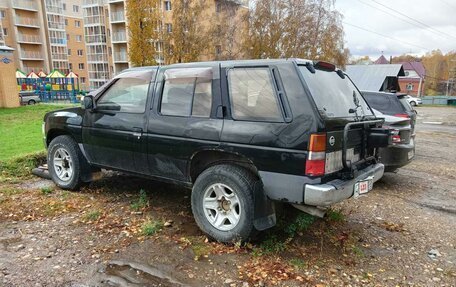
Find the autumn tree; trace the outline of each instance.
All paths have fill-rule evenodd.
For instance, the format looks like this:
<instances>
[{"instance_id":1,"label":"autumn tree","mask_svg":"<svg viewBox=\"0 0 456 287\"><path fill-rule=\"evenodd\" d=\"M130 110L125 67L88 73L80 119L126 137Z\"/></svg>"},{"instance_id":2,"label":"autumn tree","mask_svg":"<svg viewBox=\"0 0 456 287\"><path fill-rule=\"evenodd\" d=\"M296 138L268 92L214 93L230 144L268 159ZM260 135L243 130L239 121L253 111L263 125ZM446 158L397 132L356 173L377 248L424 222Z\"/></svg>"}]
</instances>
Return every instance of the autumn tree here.
<instances>
[{"instance_id":1,"label":"autumn tree","mask_svg":"<svg viewBox=\"0 0 456 287\"><path fill-rule=\"evenodd\" d=\"M157 64L156 60L157 53L155 43L159 37L159 32L158 25L160 18L160 12L158 8L160 3L160 0L128 0L126 6L128 21L129 45L129 58L133 66L140 66L155 65Z\"/></svg>"},{"instance_id":2,"label":"autumn tree","mask_svg":"<svg viewBox=\"0 0 456 287\"><path fill-rule=\"evenodd\" d=\"M179 63L197 61L203 53L207 52L210 42L208 38L208 29L204 26L203 22L207 17L207 11L205 11L206 0L173 0L173 11L171 27L168 32L165 31L164 41L165 40L164 54L166 63Z\"/></svg>"},{"instance_id":3,"label":"autumn tree","mask_svg":"<svg viewBox=\"0 0 456 287\"><path fill-rule=\"evenodd\" d=\"M249 33L245 42L245 47L252 58L264 58L295 57L331 61L342 67L347 63L349 56L349 50L344 47L344 33L341 21L343 16L335 9L333 0L257 0L253 3L249 18Z\"/></svg>"}]
</instances>

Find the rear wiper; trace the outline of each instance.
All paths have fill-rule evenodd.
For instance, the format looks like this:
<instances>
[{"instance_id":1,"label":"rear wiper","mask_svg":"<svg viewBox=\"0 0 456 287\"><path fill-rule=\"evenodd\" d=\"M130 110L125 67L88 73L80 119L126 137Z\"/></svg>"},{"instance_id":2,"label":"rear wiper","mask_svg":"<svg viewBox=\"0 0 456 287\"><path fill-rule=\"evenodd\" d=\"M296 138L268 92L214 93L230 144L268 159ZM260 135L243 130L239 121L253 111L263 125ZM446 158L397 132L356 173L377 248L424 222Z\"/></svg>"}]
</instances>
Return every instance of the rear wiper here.
<instances>
[{"instance_id":1,"label":"rear wiper","mask_svg":"<svg viewBox=\"0 0 456 287\"><path fill-rule=\"evenodd\" d=\"M355 91L354 90L352 95L353 97L353 101L356 107L354 108L350 108L348 112L351 113L355 113L355 118L357 122L358 120L359 122L360 118L357 112L358 110L361 106L359 102L359 100L357 96ZM363 119L362 117L361 120Z\"/></svg>"}]
</instances>

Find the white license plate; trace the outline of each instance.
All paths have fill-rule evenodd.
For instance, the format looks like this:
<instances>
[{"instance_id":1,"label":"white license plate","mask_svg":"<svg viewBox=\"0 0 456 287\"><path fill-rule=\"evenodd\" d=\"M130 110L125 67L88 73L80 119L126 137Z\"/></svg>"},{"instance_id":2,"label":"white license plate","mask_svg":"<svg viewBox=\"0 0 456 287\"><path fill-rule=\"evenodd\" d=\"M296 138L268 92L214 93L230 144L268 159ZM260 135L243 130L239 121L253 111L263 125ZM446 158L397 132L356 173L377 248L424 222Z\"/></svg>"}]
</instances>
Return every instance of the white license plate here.
<instances>
[{"instance_id":1,"label":"white license plate","mask_svg":"<svg viewBox=\"0 0 456 287\"><path fill-rule=\"evenodd\" d=\"M356 197L360 195L368 193L373 187L373 177L369 177L364 180L355 183L354 190L354 196Z\"/></svg>"},{"instance_id":2,"label":"white license plate","mask_svg":"<svg viewBox=\"0 0 456 287\"><path fill-rule=\"evenodd\" d=\"M414 156L414 150L412 150L408 152L408 158L409 160L413 158Z\"/></svg>"}]
</instances>

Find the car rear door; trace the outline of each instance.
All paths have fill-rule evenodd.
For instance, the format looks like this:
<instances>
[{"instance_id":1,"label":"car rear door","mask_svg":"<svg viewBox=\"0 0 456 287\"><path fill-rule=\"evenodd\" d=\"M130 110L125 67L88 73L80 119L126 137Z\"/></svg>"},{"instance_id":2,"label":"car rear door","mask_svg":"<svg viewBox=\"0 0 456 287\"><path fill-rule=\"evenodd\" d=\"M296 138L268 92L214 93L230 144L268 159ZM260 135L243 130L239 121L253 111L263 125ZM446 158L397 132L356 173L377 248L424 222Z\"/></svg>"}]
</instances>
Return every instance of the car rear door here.
<instances>
[{"instance_id":1,"label":"car rear door","mask_svg":"<svg viewBox=\"0 0 456 287\"><path fill-rule=\"evenodd\" d=\"M96 105L93 111L86 110L84 117L82 133L84 149L91 163L101 166L109 168L133 172L138 172L141 168L141 164L145 155L142 144L142 136L145 129L146 121L146 108L148 99L150 84L155 75L155 70L143 70L123 73L114 79L111 84L102 90L95 98Z\"/></svg>"},{"instance_id":2,"label":"car rear door","mask_svg":"<svg viewBox=\"0 0 456 287\"><path fill-rule=\"evenodd\" d=\"M146 136L149 167L149 175L184 182L189 181L188 166L190 160L198 151L215 149L219 145L220 135L223 123L223 118L217 118L217 107L221 105L220 92L220 75L218 62L198 65L178 65L161 68L158 74L152 109L149 115Z\"/></svg>"}]
</instances>

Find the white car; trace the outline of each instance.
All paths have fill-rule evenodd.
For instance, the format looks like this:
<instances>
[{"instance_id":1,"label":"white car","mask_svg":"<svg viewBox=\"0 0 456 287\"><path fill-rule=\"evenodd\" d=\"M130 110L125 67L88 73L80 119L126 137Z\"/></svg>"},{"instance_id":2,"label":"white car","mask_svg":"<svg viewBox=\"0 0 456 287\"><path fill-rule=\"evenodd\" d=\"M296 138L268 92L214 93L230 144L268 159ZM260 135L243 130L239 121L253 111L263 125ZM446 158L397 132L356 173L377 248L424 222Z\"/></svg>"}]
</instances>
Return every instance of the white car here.
<instances>
[{"instance_id":1,"label":"white car","mask_svg":"<svg viewBox=\"0 0 456 287\"><path fill-rule=\"evenodd\" d=\"M407 101L411 106L415 106L423 104L422 103L422 102L421 98L413 97L409 95L405 96L405 97Z\"/></svg>"}]
</instances>

